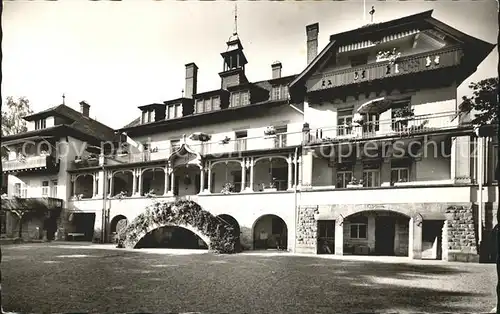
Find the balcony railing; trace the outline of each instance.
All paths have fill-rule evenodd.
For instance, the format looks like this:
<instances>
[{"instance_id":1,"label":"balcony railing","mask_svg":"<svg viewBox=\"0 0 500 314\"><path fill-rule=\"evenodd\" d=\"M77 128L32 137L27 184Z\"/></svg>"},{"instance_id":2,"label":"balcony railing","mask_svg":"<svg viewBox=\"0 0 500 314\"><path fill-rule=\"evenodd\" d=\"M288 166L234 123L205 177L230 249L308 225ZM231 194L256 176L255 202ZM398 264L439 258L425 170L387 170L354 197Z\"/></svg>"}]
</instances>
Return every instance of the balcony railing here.
<instances>
[{"instance_id":1,"label":"balcony railing","mask_svg":"<svg viewBox=\"0 0 500 314\"><path fill-rule=\"evenodd\" d=\"M48 197L34 197L24 198L15 196L11 198L2 198L1 202L2 208L12 210L27 210L25 211L42 209L43 210L58 209L62 208L63 204L62 200L58 198Z\"/></svg>"},{"instance_id":2,"label":"balcony railing","mask_svg":"<svg viewBox=\"0 0 500 314\"><path fill-rule=\"evenodd\" d=\"M319 77L318 82L308 88L308 91L314 91L353 84L396 76L432 70L459 65L462 52L460 48L447 49L399 58L393 66L387 61L341 70L326 73Z\"/></svg>"},{"instance_id":3,"label":"balcony railing","mask_svg":"<svg viewBox=\"0 0 500 314\"><path fill-rule=\"evenodd\" d=\"M128 163L145 162L158 160L162 160L168 158L171 154L171 149L165 149L163 150L159 150L142 152L134 153L122 154L118 154L111 159L117 163Z\"/></svg>"},{"instance_id":4,"label":"balcony railing","mask_svg":"<svg viewBox=\"0 0 500 314\"><path fill-rule=\"evenodd\" d=\"M459 121L455 112L443 112L445 113L420 115L407 118L406 120L399 119L381 120L374 122L363 123L362 125L354 125L354 124L312 129L306 140L310 144L312 144L324 141L335 140L363 139L397 135L413 135L422 134L438 130L454 129L459 126Z\"/></svg>"},{"instance_id":5,"label":"balcony railing","mask_svg":"<svg viewBox=\"0 0 500 314\"><path fill-rule=\"evenodd\" d=\"M57 165L56 161L54 157L49 155L39 155L37 156L31 156L27 157L19 158L15 160L2 160L2 166L3 172L22 171L33 171L43 169L56 169L56 165Z\"/></svg>"}]
</instances>

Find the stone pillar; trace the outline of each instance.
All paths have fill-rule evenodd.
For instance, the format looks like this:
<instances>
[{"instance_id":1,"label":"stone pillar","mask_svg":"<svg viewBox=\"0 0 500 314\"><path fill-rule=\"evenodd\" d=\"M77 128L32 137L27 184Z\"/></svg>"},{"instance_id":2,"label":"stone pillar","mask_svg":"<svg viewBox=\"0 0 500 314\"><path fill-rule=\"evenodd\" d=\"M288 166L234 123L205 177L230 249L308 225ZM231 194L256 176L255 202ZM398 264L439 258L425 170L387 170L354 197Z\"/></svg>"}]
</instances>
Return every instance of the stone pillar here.
<instances>
[{"instance_id":1,"label":"stone pillar","mask_svg":"<svg viewBox=\"0 0 500 314\"><path fill-rule=\"evenodd\" d=\"M169 169L167 165L164 169L164 196L167 196L169 191Z\"/></svg>"},{"instance_id":2,"label":"stone pillar","mask_svg":"<svg viewBox=\"0 0 500 314\"><path fill-rule=\"evenodd\" d=\"M140 169L138 169L138 174L137 172L138 180L138 193L137 191L138 196L141 196L143 193L143 189L142 174L142 170ZM154 169L153 170L154 172Z\"/></svg>"},{"instance_id":3,"label":"stone pillar","mask_svg":"<svg viewBox=\"0 0 500 314\"><path fill-rule=\"evenodd\" d=\"M202 194L204 191L205 172L205 168L203 166L200 170L200 189L199 194Z\"/></svg>"},{"instance_id":4,"label":"stone pillar","mask_svg":"<svg viewBox=\"0 0 500 314\"><path fill-rule=\"evenodd\" d=\"M93 198L96 198L98 195L98 182L99 176L98 178L98 173L95 173L93 176Z\"/></svg>"},{"instance_id":5,"label":"stone pillar","mask_svg":"<svg viewBox=\"0 0 500 314\"><path fill-rule=\"evenodd\" d=\"M111 197L113 196L114 180L114 173L112 172L110 173L109 182L110 180L109 185L109 196Z\"/></svg>"},{"instance_id":6,"label":"stone pillar","mask_svg":"<svg viewBox=\"0 0 500 314\"><path fill-rule=\"evenodd\" d=\"M107 191L104 191L104 171L99 171L97 174L97 179L98 187L97 185L98 190L97 192L97 196L104 196L104 193Z\"/></svg>"},{"instance_id":7,"label":"stone pillar","mask_svg":"<svg viewBox=\"0 0 500 314\"><path fill-rule=\"evenodd\" d=\"M452 162L451 166L453 170L450 172L455 175L451 178L456 183L462 183L466 184L471 183L471 164L470 160L471 156L471 141L470 136L461 136L453 139L452 146L452 154L451 158Z\"/></svg>"},{"instance_id":8,"label":"stone pillar","mask_svg":"<svg viewBox=\"0 0 500 314\"><path fill-rule=\"evenodd\" d=\"M303 179L302 162L302 158L300 155L298 158L298 176L298 182L297 186L300 188L302 185Z\"/></svg>"},{"instance_id":9,"label":"stone pillar","mask_svg":"<svg viewBox=\"0 0 500 314\"><path fill-rule=\"evenodd\" d=\"M76 196L76 178L75 176L71 176L72 188L72 195L75 196Z\"/></svg>"},{"instance_id":10,"label":"stone pillar","mask_svg":"<svg viewBox=\"0 0 500 314\"><path fill-rule=\"evenodd\" d=\"M423 219L418 213L417 216L412 217L409 221L409 255L410 259L422 259L422 225Z\"/></svg>"},{"instance_id":11,"label":"stone pillar","mask_svg":"<svg viewBox=\"0 0 500 314\"><path fill-rule=\"evenodd\" d=\"M293 182L292 178L293 178L292 174L293 164L292 156L290 154L288 158L287 157L288 169L288 190L293 190Z\"/></svg>"},{"instance_id":12,"label":"stone pillar","mask_svg":"<svg viewBox=\"0 0 500 314\"><path fill-rule=\"evenodd\" d=\"M212 167L211 162L209 162L208 167L208 174L207 172L208 178L208 182L207 187L208 193L211 193L212 177L212 169L211 169Z\"/></svg>"},{"instance_id":13,"label":"stone pillar","mask_svg":"<svg viewBox=\"0 0 500 314\"><path fill-rule=\"evenodd\" d=\"M344 240L343 237L344 236L343 229L343 224L344 220L342 216L340 216L336 219L335 224L335 240L334 238L335 244L335 255L343 255Z\"/></svg>"},{"instance_id":14,"label":"stone pillar","mask_svg":"<svg viewBox=\"0 0 500 314\"><path fill-rule=\"evenodd\" d=\"M246 158L243 158L243 161L241 163L241 175L242 179L241 180L241 187L240 192L243 192L246 188Z\"/></svg>"},{"instance_id":15,"label":"stone pillar","mask_svg":"<svg viewBox=\"0 0 500 314\"><path fill-rule=\"evenodd\" d=\"M172 195L174 195L175 187L175 174L173 168L170 175L171 184L170 182L170 187Z\"/></svg>"},{"instance_id":16,"label":"stone pillar","mask_svg":"<svg viewBox=\"0 0 500 314\"><path fill-rule=\"evenodd\" d=\"M132 195L136 195L137 193L137 183L138 171L142 171L139 169L134 169L133 172L133 180L132 184L133 182L132 191Z\"/></svg>"},{"instance_id":17,"label":"stone pillar","mask_svg":"<svg viewBox=\"0 0 500 314\"><path fill-rule=\"evenodd\" d=\"M312 186L313 163L313 151L309 149L302 157L302 175L301 186L305 186L308 187Z\"/></svg>"},{"instance_id":18,"label":"stone pillar","mask_svg":"<svg viewBox=\"0 0 500 314\"><path fill-rule=\"evenodd\" d=\"M250 184L248 190L252 192L255 190L253 190L254 184L254 157L251 157L249 167L250 165Z\"/></svg>"}]
</instances>

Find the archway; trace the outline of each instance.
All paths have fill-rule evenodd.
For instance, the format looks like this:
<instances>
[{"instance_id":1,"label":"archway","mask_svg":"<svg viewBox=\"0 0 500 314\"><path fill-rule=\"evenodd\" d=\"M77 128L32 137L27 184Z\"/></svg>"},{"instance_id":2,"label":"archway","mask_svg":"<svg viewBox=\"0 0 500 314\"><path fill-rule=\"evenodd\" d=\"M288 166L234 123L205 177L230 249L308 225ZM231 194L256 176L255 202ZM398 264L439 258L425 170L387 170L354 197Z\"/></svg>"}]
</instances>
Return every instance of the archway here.
<instances>
[{"instance_id":1,"label":"archway","mask_svg":"<svg viewBox=\"0 0 500 314\"><path fill-rule=\"evenodd\" d=\"M74 184L74 196L76 196L83 199L92 198L94 195L94 176L90 174L85 174L81 175L78 175L75 180L73 184Z\"/></svg>"},{"instance_id":2,"label":"archway","mask_svg":"<svg viewBox=\"0 0 500 314\"><path fill-rule=\"evenodd\" d=\"M269 214L262 216L255 221L253 228L253 245L254 249L271 249L286 250L288 246L287 237L288 239L288 231L286 223L283 219L276 215Z\"/></svg>"},{"instance_id":3,"label":"archway","mask_svg":"<svg viewBox=\"0 0 500 314\"><path fill-rule=\"evenodd\" d=\"M409 245L410 241L409 228L410 217L404 214L398 212L386 210L373 210L369 211L363 211L355 213L344 218L343 223L343 254L362 255L397 256L409 256Z\"/></svg>"},{"instance_id":4,"label":"archway","mask_svg":"<svg viewBox=\"0 0 500 314\"><path fill-rule=\"evenodd\" d=\"M208 249L208 244L198 235L189 229L177 226L164 226L155 229L148 233L137 243L136 248L162 248L185 249Z\"/></svg>"},{"instance_id":5,"label":"archway","mask_svg":"<svg viewBox=\"0 0 500 314\"><path fill-rule=\"evenodd\" d=\"M110 230L111 238L113 242L117 242L118 239L117 236L121 231L125 229L128 223L128 219L123 215L117 215L111 220L110 225Z\"/></svg>"},{"instance_id":6,"label":"archway","mask_svg":"<svg viewBox=\"0 0 500 314\"><path fill-rule=\"evenodd\" d=\"M232 227L233 229L233 236L235 237L236 241L236 251L240 251L241 249L241 244L240 239L241 231L240 226L236 219L232 216L227 214L222 214L217 216L217 218L221 219L224 223Z\"/></svg>"}]
</instances>

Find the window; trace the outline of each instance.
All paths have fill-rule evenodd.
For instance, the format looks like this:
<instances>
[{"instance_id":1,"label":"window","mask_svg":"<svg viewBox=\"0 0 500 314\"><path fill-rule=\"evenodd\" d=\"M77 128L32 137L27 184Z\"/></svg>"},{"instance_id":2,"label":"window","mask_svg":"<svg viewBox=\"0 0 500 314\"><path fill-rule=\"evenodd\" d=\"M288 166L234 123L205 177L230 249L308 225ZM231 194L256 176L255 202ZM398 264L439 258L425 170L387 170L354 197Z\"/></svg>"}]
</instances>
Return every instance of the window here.
<instances>
[{"instance_id":1,"label":"window","mask_svg":"<svg viewBox=\"0 0 500 314\"><path fill-rule=\"evenodd\" d=\"M209 98L207 99L205 99L204 104L204 111L207 112L211 111L212 109L212 105L211 100L213 99Z\"/></svg>"},{"instance_id":2,"label":"window","mask_svg":"<svg viewBox=\"0 0 500 314\"><path fill-rule=\"evenodd\" d=\"M286 147L287 126L282 126L278 127L275 127L276 132L275 143L275 148L279 148Z\"/></svg>"},{"instance_id":3,"label":"window","mask_svg":"<svg viewBox=\"0 0 500 314\"><path fill-rule=\"evenodd\" d=\"M35 123L35 130L46 128L46 119L39 119L41 120L36 120Z\"/></svg>"},{"instance_id":4,"label":"window","mask_svg":"<svg viewBox=\"0 0 500 314\"><path fill-rule=\"evenodd\" d=\"M243 105L244 106L249 104L250 103L249 98L249 92L243 92L241 96L241 105Z\"/></svg>"},{"instance_id":5,"label":"window","mask_svg":"<svg viewBox=\"0 0 500 314\"><path fill-rule=\"evenodd\" d=\"M24 184L22 184L21 191L21 195L19 195L23 198L26 198L27 196L27 186Z\"/></svg>"},{"instance_id":6,"label":"window","mask_svg":"<svg viewBox=\"0 0 500 314\"><path fill-rule=\"evenodd\" d=\"M339 188L346 188L348 183L352 181L353 175L352 171L338 171L337 174L337 182L336 187Z\"/></svg>"},{"instance_id":7,"label":"window","mask_svg":"<svg viewBox=\"0 0 500 314\"><path fill-rule=\"evenodd\" d=\"M15 183L14 186L14 196L21 197L21 183Z\"/></svg>"},{"instance_id":8,"label":"window","mask_svg":"<svg viewBox=\"0 0 500 314\"><path fill-rule=\"evenodd\" d=\"M143 111L142 114L142 122L143 124L148 122L147 119L147 111Z\"/></svg>"},{"instance_id":9,"label":"window","mask_svg":"<svg viewBox=\"0 0 500 314\"><path fill-rule=\"evenodd\" d=\"M231 103L231 107L234 107L239 106L240 102L240 93L233 93L232 96Z\"/></svg>"},{"instance_id":10,"label":"window","mask_svg":"<svg viewBox=\"0 0 500 314\"><path fill-rule=\"evenodd\" d=\"M242 151L246 150L246 146L247 140L246 142L247 135L247 131L239 131L235 132L236 141L235 142L235 151Z\"/></svg>"},{"instance_id":11,"label":"window","mask_svg":"<svg viewBox=\"0 0 500 314\"><path fill-rule=\"evenodd\" d=\"M272 89L271 94L271 99L274 100L287 99L288 97L288 86L286 85L282 85L278 86L274 86Z\"/></svg>"},{"instance_id":12,"label":"window","mask_svg":"<svg viewBox=\"0 0 500 314\"><path fill-rule=\"evenodd\" d=\"M42 181L42 196L48 196L49 192L49 181Z\"/></svg>"},{"instance_id":13,"label":"window","mask_svg":"<svg viewBox=\"0 0 500 314\"><path fill-rule=\"evenodd\" d=\"M203 99L200 99L196 101L196 108L195 106L196 113L201 113L205 111L203 111L204 109L204 103Z\"/></svg>"},{"instance_id":14,"label":"window","mask_svg":"<svg viewBox=\"0 0 500 314\"><path fill-rule=\"evenodd\" d=\"M173 140L169 141L171 142L171 150L174 151L180 147L180 140Z\"/></svg>"},{"instance_id":15,"label":"window","mask_svg":"<svg viewBox=\"0 0 500 314\"><path fill-rule=\"evenodd\" d=\"M176 104L172 105L169 105L168 108L168 117L166 118L171 119L178 118L182 117L182 105L180 104Z\"/></svg>"},{"instance_id":16,"label":"window","mask_svg":"<svg viewBox=\"0 0 500 314\"><path fill-rule=\"evenodd\" d=\"M51 197L57 198L57 192L58 184L58 180L52 180Z\"/></svg>"},{"instance_id":17,"label":"window","mask_svg":"<svg viewBox=\"0 0 500 314\"><path fill-rule=\"evenodd\" d=\"M364 114L363 120L365 121L363 124L363 132L368 133L373 133L377 131L379 131L379 114L375 114L369 113L371 114Z\"/></svg>"},{"instance_id":18,"label":"window","mask_svg":"<svg viewBox=\"0 0 500 314\"><path fill-rule=\"evenodd\" d=\"M363 216L359 216L359 217L350 218L349 220L350 224L350 238L353 239L367 239L367 229L368 221L367 217Z\"/></svg>"},{"instance_id":19,"label":"window","mask_svg":"<svg viewBox=\"0 0 500 314\"><path fill-rule=\"evenodd\" d=\"M352 110L346 111L348 110L344 111L339 111L338 114L337 124L338 128L338 136L343 136L348 135L352 133L352 129L351 125L352 121Z\"/></svg>"},{"instance_id":20,"label":"window","mask_svg":"<svg viewBox=\"0 0 500 314\"><path fill-rule=\"evenodd\" d=\"M212 110L216 110L220 109L220 99L217 95L217 97L213 97Z\"/></svg>"},{"instance_id":21,"label":"window","mask_svg":"<svg viewBox=\"0 0 500 314\"><path fill-rule=\"evenodd\" d=\"M409 168L405 167L393 167L391 170L391 183L400 182L408 182L409 180Z\"/></svg>"},{"instance_id":22,"label":"window","mask_svg":"<svg viewBox=\"0 0 500 314\"><path fill-rule=\"evenodd\" d=\"M368 170L364 170L363 173L363 186L366 187L375 187L380 186L380 173L378 169L370 169Z\"/></svg>"},{"instance_id":23,"label":"window","mask_svg":"<svg viewBox=\"0 0 500 314\"><path fill-rule=\"evenodd\" d=\"M247 105L250 103L249 94L248 90L244 92L236 92L232 93L230 107L235 107Z\"/></svg>"}]
</instances>

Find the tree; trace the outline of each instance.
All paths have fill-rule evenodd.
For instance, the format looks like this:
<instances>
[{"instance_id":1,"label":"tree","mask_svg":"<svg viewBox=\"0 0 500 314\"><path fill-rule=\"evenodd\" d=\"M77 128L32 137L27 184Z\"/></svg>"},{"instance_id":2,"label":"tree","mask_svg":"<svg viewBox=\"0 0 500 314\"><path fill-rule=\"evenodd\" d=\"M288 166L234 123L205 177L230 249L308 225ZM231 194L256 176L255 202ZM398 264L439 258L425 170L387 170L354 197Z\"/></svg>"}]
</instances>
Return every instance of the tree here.
<instances>
[{"instance_id":1,"label":"tree","mask_svg":"<svg viewBox=\"0 0 500 314\"><path fill-rule=\"evenodd\" d=\"M29 100L25 97L19 97L16 102L13 97L9 96L6 100L5 104L2 109L6 108L1 113L1 129L0 136L6 136L28 131L27 130L26 121L22 118L33 113L30 106ZM1 152L2 157L6 157L8 151L2 147Z\"/></svg>"},{"instance_id":2,"label":"tree","mask_svg":"<svg viewBox=\"0 0 500 314\"><path fill-rule=\"evenodd\" d=\"M482 80L476 83L471 83L468 87L472 89L473 93L472 97L463 96L462 101L459 107L460 111L465 114L472 113L474 116L471 121L472 124L477 125L485 125L489 124L496 125L498 124L498 108L499 104L498 95L498 87L499 79L498 78L490 78Z\"/></svg>"}]
</instances>

